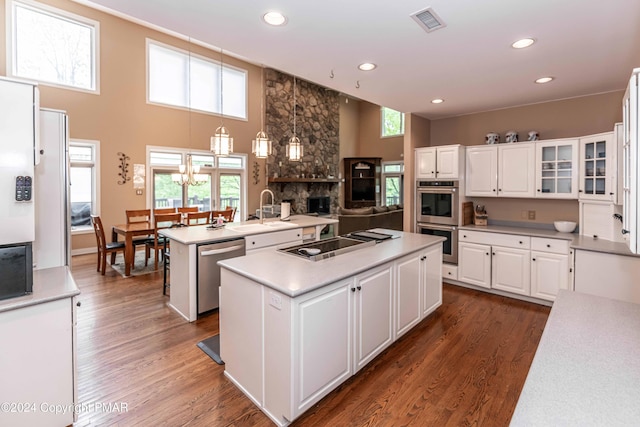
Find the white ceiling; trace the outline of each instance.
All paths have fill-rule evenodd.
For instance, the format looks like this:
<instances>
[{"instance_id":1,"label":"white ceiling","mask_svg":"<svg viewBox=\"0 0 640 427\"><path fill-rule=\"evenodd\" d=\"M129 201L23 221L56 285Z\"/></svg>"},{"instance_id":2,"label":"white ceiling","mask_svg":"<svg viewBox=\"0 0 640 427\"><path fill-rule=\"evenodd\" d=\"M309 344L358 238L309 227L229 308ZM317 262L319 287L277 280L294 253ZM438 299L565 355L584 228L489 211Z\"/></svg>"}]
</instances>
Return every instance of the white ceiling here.
<instances>
[{"instance_id":1,"label":"white ceiling","mask_svg":"<svg viewBox=\"0 0 640 427\"><path fill-rule=\"evenodd\" d=\"M433 119L625 89L633 67L640 67L640 0L610 0L597 2L592 0L345 0L303 1L299 0L91 0L97 4L223 49L227 53L256 64L261 64L370 102ZM427 34L409 15L431 6L446 24L445 28ZM288 16L288 23L283 27L269 27L261 21L261 15L274 9ZM509 45L521 37L534 37L538 42L527 49L515 50ZM370 72L359 71L356 65L366 61L375 62L379 68ZM533 83L537 77L555 76L554 82L542 85ZM430 104L432 98L445 98L444 104ZM86 4L88 0L75 0Z\"/></svg>"}]
</instances>

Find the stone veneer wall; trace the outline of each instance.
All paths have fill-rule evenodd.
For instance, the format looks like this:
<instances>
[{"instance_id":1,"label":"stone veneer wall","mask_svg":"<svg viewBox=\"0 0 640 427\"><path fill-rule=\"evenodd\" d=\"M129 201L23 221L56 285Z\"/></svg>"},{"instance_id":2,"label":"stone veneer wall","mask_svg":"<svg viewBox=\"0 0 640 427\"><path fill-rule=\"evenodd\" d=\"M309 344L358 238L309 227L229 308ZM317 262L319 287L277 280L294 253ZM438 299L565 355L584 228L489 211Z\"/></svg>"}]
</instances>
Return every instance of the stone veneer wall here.
<instances>
[{"instance_id":1,"label":"stone veneer wall","mask_svg":"<svg viewBox=\"0 0 640 427\"><path fill-rule=\"evenodd\" d=\"M295 83L296 95L296 133L303 146L303 162L289 161L286 157L286 144L293 134L293 91L294 87L293 76L270 69L265 69L265 95L266 131L273 143L273 155L267 159L268 172L270 179L276 173L281 177L310 177L314 174L320 178L325 178L329 175L338 176L339 167L339 93L297 78ZM281 183L269 184L269 188L274 192L277 201L292 200L292 214L307 213L307 198L311 196L331 196L331 213L336 213L339 202L339 186L319 183L288 183L281 189Z\"/></svg>"}]
</instances>

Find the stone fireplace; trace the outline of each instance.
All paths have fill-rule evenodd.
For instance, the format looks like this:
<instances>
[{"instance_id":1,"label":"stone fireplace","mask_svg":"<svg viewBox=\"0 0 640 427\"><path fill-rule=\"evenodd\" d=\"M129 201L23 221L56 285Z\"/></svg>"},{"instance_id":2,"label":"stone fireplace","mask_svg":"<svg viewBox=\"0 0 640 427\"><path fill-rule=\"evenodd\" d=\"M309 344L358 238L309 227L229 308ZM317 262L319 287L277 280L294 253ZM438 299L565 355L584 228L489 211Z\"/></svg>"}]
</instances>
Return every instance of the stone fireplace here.
<instances>
[{"instance_id":1,"label":"stone fireplace","mask_svg":"<svg viewBox=\"0 0 640 427\"><path fill-rule=\"evenodd\" d=\"M339 93L297 78L296 79L296 134L303 146L303 158L301 162L289 161L286 157L286 143L293 134L293 76L270 69L265 69L265 82L266 130L273 143L273 155L268 158L267 163L269 178L274 178L276 173L281 182L268 184L278 201L291 200L291 214L307 213L309 197L330 197L330 213L336 213L339 202L339 187L337 183L322 182L321 179L339 176ZM282 182L282 179L297 179L299 182Z\"/></svg>"}]
</instances>

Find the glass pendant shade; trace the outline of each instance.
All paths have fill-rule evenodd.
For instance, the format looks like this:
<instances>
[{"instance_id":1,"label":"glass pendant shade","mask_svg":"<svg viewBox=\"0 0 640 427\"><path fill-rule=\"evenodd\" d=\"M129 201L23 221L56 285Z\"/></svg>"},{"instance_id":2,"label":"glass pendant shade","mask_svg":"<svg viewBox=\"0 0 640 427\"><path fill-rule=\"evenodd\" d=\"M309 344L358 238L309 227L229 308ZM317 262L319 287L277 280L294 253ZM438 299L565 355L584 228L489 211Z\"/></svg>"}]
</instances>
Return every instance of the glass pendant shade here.
<instances>
[{"instance_id":1,"label":"glass pendant shade","mask_svg":"<svg viewBox=\"0 0 640 427\"><path fill-rule=\"evenodd\" d=\"M302 161L303 153L303 148L301 143L299 139L295 135L290 138L287 144L286 149L286 155L290 161Z\"/></svg>"},{"instance_id":2,"label":"glass pendant shade","mask_svg":"<svg viewBox=\"0 0 640 427\"><path fill-rule=\"evenodd\" d=\"M217 128L213 137L211 137L211 143L210 150L217 156L227 156L233 152L233 138L230 137L228 131L223 125Z\"/></svg>"},{"instance_id":3,"label":"glass pendant shade","mask_svg":"<svg viewBox=\"0 0 640 427\"><path fill-rule=\"evenodd\" d=\"M258 158L266 158L272 154L272 142L268 138L266 134L261 130L256 136L255 140L252 141L252 153Z\"/></svg>"}]
</instances>

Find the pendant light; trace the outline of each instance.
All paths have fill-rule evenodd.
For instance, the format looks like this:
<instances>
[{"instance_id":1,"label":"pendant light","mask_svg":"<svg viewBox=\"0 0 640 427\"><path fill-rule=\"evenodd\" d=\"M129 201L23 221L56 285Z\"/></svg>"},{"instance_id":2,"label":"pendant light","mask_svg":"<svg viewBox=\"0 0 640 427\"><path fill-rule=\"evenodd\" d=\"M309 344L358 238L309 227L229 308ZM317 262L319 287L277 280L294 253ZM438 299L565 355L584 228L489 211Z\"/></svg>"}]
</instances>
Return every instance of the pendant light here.
<instances>
[{"instance_id":1,"label":"pendant light","mask_svg":"<svg viewBox=\"0 0 640 427\"><path fill-rule=\"evenodd\" d=\"M224 125L224 115L223 92L223 76L224 72L223 61L223 52L221 48L220 53L220 97L221 119L221 125L216 130L214 136L211 137L211 145L210 150L217 156L222 157L227 156L233 152L233 138L231 138L228 131Z\"/></svg>"},{"instance_id":2,"label":"pendant light","mask_svg":"<svg viewBox=\"0 0 640 427\"><path fill-rule=\"evenodd\" d=\"M252 151L257 158L266 158L272 154L272 143L269 139L266 134L263 130L264 128L264 67L262 67L261 72L261 129L256 136L255 140L252 141Z\"/></svg>"},{"instance_id":3,"label":"pendant light","mask_svg":"<svg viewBox=\"0 0 640 427\"><path fill-rule=\"evenodd\" d=\"M294 75L293 81L294 85L293 86L293 136L289 140L286 146L286 155L290 161L297 161L301 162L303 154L303 148L301 143L299 139L296 135L296 79Z\"/></svg>"}]
</instances>

